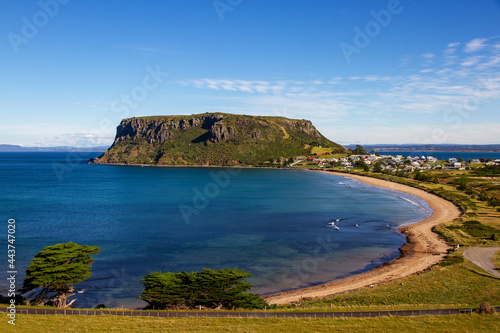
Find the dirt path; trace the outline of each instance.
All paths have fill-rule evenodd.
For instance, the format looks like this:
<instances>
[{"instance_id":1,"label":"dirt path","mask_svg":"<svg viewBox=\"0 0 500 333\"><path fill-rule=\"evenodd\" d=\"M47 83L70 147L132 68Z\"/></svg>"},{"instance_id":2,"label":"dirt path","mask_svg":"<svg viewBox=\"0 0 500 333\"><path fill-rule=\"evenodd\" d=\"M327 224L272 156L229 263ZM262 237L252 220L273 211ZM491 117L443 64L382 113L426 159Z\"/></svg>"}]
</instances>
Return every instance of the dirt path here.
<instances>
[{"instance_id":1,"label":"dirt path","mask_svg":"<svg viewBox=\"0 0 500 333\"><path fill-rule=\"evenodd\" d=\"M496 252L500 251L500 247L472 247L466 249L464 253L464 257L471 261L475 264L494 276L500 277L500 272L495 269L494 256Z\"/></svg>"},{"instance_id":2,"label":"dirt path","mask_svg":"<svg viewBox=\"0 0 500 333\"><path fill-rule=\"evenodd\" d=\"M407 193L419 197L427 202L433 211L432 216L423 221L400 228L407 237L407 243L400 249L402 254L398 259L378 267L366 273L312 287L270 295L264 298L271 304L285 304L298 301L302 298L311 297L322 297L394 280L420 272L437 263L444 258L449 247L431 231L433 227L440 223L452 220L460 216L460 210L450 202L419 189L383 180L363 176L329 172L324 173L352 178L368 184Z\"/></svg>"}]
</instances>

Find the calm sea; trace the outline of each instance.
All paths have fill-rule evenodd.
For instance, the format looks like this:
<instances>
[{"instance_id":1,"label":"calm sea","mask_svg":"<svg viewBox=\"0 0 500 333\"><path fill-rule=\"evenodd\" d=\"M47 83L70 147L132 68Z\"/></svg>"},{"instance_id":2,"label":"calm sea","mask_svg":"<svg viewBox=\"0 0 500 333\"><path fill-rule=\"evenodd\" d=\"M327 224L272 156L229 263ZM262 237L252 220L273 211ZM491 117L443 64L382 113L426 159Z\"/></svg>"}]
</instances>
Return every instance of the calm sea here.
<instances>
[{"instance_id":1,"label":"calm sea","mask_svg":"<svg viewBox=\"0 0 500 333\"><path fill-rule=\"evenodd\" d=\"M4 235L0 241L0 247L4 249L2 275L7 273L6 235L8 218L16 220L16 265L19 287L31 259L46 246L69 241L102 247L101 253L95 256L91 278L77 286L77 307L91 307L102 303L109 307L139 308L146 304L137 298L142 292L141 277L152 271L192 271L208 268L235 267L249 271L255 292L262 294L308 286L361 273L396 258L406 238L395 230L400 225L424 220L431 212L427 204L418 198L398 192L382 189L342 177L296 170L202 168L166 168L94 165L85 164L88 159L101 153L0 153L0 204ZM0 280L0 293L7 294L6 277ZM338 231L327 224L335 219Z\"/></svg>"}]
</instances>

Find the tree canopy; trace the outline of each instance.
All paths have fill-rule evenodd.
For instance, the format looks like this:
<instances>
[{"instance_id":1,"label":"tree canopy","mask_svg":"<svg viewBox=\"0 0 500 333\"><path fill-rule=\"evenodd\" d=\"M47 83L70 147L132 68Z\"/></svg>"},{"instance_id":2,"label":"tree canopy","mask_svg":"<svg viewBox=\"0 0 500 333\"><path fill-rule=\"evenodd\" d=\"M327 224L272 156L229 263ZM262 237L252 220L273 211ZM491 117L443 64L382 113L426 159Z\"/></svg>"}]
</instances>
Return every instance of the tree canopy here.
<instances>
[{"instance_id":1,"label":"tree canopy","mask_svg":"<svg viewBox=\"0 0 500 333\"><path fill-rule=\"evenodd\" d=\"M200 306L208 308L263 308L268 305L259 295L245 292L251 289L252 285L244 279L251 275L243 270L225 268L218 270L208 269L204 269L200 272L191 272L193 273L181 272L177 273L169 272L164 273L158 272L153 272L146 275L143 279L144 290L140 298L149 303L149 308L161 309L172 308L195 308Z\"/></svg>"},{"instance_id":2,"label":"tree canopy","mask_svg":"<svg viewBox=\"0 0 500 333\"><path fill-rule=\"evenodd\" d=\"M353 154L358 155L366 155L369 153L360 145L356 145L355 149L353 150Z\"/></svg>"},{"instance_id":3,"label":"tree canopy","mask_svg":"<svg viewBox=\"0 0 500 333\"><path fill-rule=\"evenodd\" d=\"M46 247L33 258L26 272L26 277L23 284L22 292L31 294L31 303L35 305L40 305L48 302L53 301L57 307L64 308L70 306L75 300L71 301L68 305L67 298L73 295L74 285L85 280L91 276L91 265L94 261L92 255L99 253L101 249L95 246L79 245L72 242L61 244Z\"/></svg>"}]
</instances>

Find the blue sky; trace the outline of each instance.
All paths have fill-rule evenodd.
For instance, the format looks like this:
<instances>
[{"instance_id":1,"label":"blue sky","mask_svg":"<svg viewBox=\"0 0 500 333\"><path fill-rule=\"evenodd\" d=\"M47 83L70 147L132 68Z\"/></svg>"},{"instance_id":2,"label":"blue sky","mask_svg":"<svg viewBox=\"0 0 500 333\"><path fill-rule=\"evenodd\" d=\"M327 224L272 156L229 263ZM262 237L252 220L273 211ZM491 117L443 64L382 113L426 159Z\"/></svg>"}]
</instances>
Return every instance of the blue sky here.
<instances>
[{"instance_id":1,"label":"blue sky","mask_svg":"<svg viewBox=\"0 0 500 333\"><path fill-rule=\"evenodd\" d=\"M33 1L0 0L0 108L2 116L0 124L0 143L39 146L69 145L82 147L111 144L120 119L136 116L222 112L309 119L327 138L340 143L470 143L483 144L500 142L500 1L488 0L477 1L455 0L433 1L402 0L376 1L322 0L188 0L146 1L47 0Z\"/></svg>"}]
</instances>

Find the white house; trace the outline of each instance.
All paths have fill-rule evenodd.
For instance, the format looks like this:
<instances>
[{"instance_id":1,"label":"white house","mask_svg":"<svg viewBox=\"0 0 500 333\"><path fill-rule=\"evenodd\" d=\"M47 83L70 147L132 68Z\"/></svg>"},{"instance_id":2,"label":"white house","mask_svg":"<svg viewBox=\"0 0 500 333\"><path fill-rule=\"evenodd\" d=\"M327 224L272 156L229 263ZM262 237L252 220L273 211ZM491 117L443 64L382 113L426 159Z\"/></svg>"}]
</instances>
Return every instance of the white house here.
<instances>
[{"instance_id":1,"label":"white house","mask_svg":"<svg viewBox=\"0 0 500 333\"><path fill-rule=\"evenodd\" d=\"M432 156L427 156L427 158L426 158L428 163L436 163L438 161L437 158L436 158Z\"/></svg>"}]
</instances>

